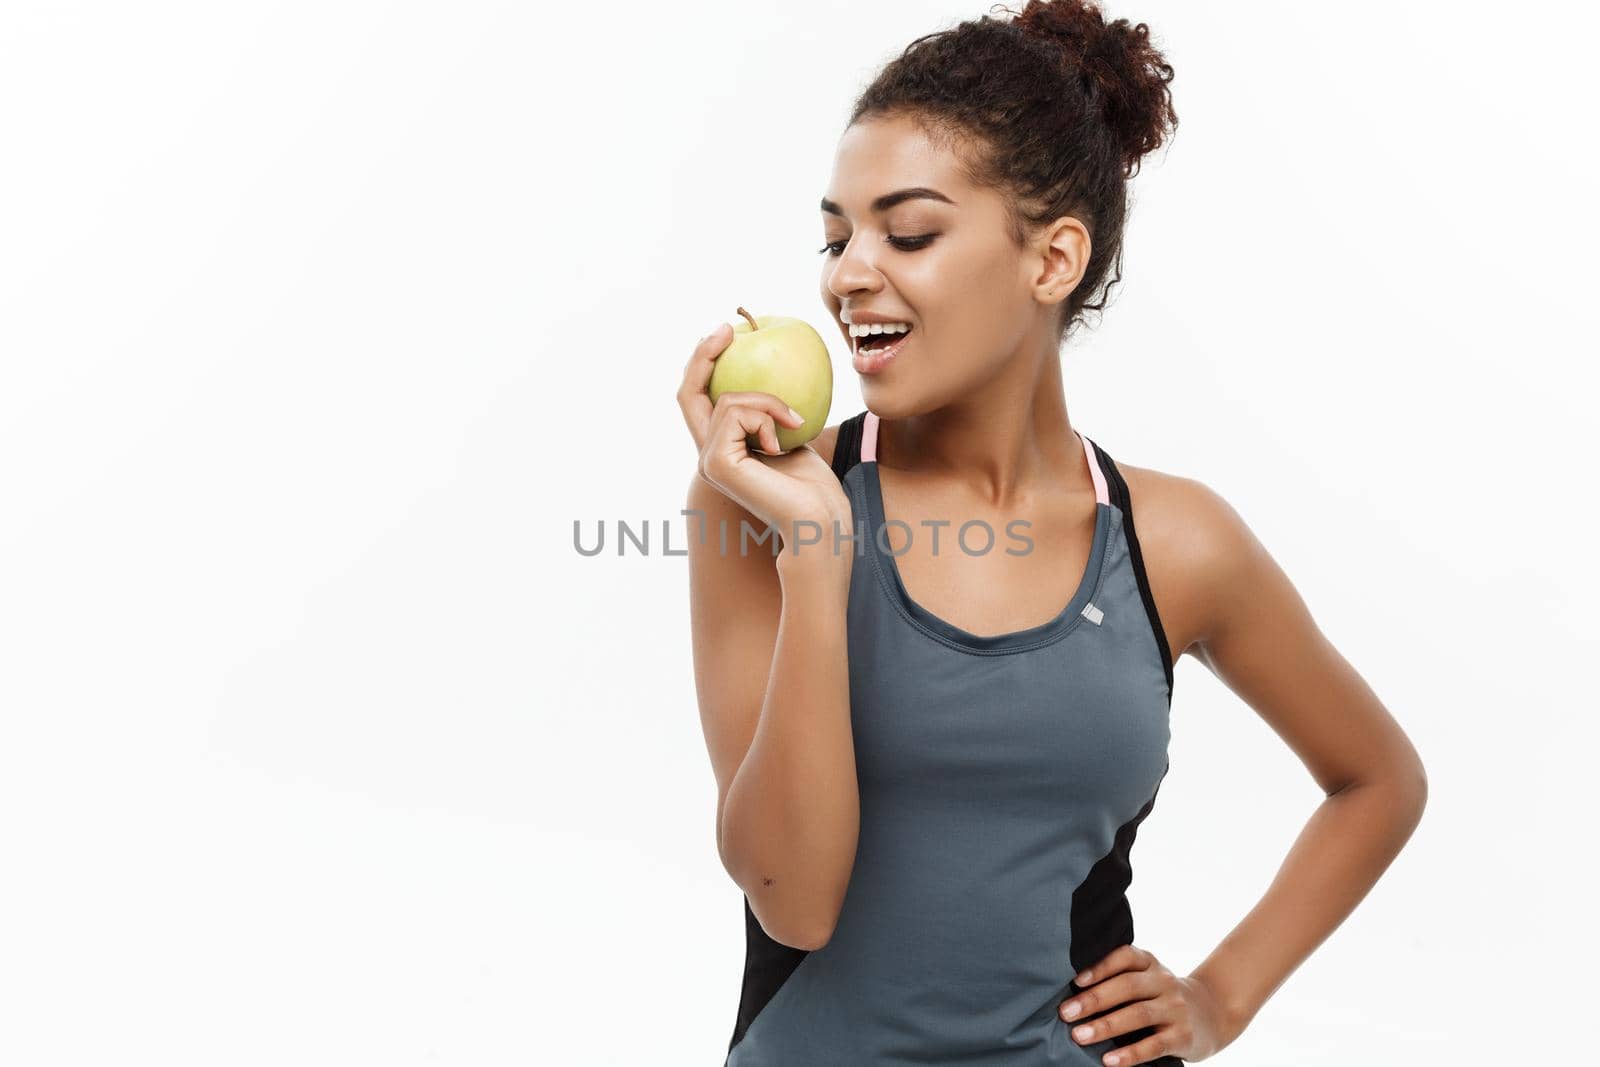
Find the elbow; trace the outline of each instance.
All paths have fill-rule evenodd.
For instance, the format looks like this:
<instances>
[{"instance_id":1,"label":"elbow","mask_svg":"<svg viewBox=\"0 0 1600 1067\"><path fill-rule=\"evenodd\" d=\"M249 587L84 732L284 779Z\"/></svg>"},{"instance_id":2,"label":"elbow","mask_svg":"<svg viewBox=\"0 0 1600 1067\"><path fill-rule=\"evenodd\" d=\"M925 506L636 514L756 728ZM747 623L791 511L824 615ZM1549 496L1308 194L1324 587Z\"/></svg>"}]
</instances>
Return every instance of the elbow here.
<instances>
[{"instance_id":1,"label":"elbow","mask_svg":"<svg viewBox=\"0 0 1600 1067\"><path fill-rule=\"evenodd\" d=\"M1397 821L1405 826L1407 836L1418 827L1427 804L1428 794L1428 782L1426 772L1419 758L1414 758L1385 777L1385 787L1391 799L1391 808Z\"/></svg>"},{"instance_id":2,"label":"elbow","mask_svg":"<svg viewBox=\"0 0 1600 1067\"><path fill-rule=\"evenodd\" d=\"M814 918L802 933L801 943L797 946L811 952L820 949L828 944L836 927L838 912L836 908L830 910L827 914Z\"/></svg>"},{"instance_id":3,"label":"elbow","mask_svg":"<svg viewBox=\"0 0 1600 1067\"><path fill-rule=\"evenodd\" d=\"M1419 818L1427 803L1429 786L1425 768L1420 758L1413 751L1409 758L1391 760L1326 790L1326 795L1330 797L1358 788L1374 788L1382 790L1389 795L1396 810L1412 810Z\"/></svg>"},{"instance_id":4,"label":"elbow","mask_svg":"<svg viewBox=\"0 0 1600 1067\"><path fill-rule=\"evenodd\" d=\"M1419 824L1427 804L1429 788L1425 768L1417 757L1402 762L1394 762L1368 776L1354 779L1328 791L1329 798L1359 790L1366 794L1370 792L1382 796L1382 809L1397 826L1404 825L1407 837Z\"/></svg>"},{"instance_id":5,"label":"elbow","mask_svg":"<svg viewBox=\"0 0 1600 1067\"><path fill-rule=\"evenodd\" d=\"M802 893L803 901L781 901L773 898L771 889L753 891L746 889L745 894L752 911L764 932L775 942L801 951L815 951L828 944L834 932L842 902L829 899L825 904L819 899L825 895L810 890Z\"/></svg>"},{"instance_id":6,"label":"elbow","mask_svg":"<svg viewBox=\"0 0 1600 1067\"><path fill-rule=\"evenodd\" d=\"M837 915L828 916L792 917L778 925L778 929L768 929L768 935L781 944L803 951L816 951L828 944L834 931ZM768 925L763 921L763 930Z\"/></svg>"},{"instance_id":7,"label":"elbow","mask_svg":"<svg viewBox=\"0 0 1600 1067\"><path fill-rule=\"evenodd\" d=\"M754 915L767 936L777 943L799 950L812 951L822 948L829 942L836 925L840 909L840 904L805 910L785 906L772 899L770 890L752 889L742 885L742 881L732 866L725 862L724 867L741 887Z\"/></svg>"},{"instance_id":8,"label":"elbow","mask_svg":"<svg viewBox=\"0 0 1600 1067\"><path fill-rule=\"evenodd\" d=\"M1429 789L1426 771L1419 758L1416 762L1412 777L1412 793L1415 817L1419 822L1427 803Z\"/></svg>"},{"instance_id":9,"label":"elbow","mask_svg":"<svg viewBox=\"0 0 1600 1067\"><path fill-rule=\"evenodd\" d=\"M763 931L775 942L799 950L812 951L822 948L830 941L843 905L844 893L849 881L849 869L840 878L825 884L814 882L796 884L788 878L774 879L769 868L736 846L719 821L717 847L724 869L741 889Z\"/></svg>"},{"instance_id":10,"label":"elbow","mask_svg":"<svg viewBox=\"0 0 1600 1067\"><path fill-rule=\"evenodd\" d=\"M1419 821L1427 803L1428 795L1428 782L1426 770L1419 754L1412 748L1407 759L1389 776L1396 784L1396 790L1404 800L1407 807L1413 816L1413 825Z\"/></svg>"},{"instance_id":11,"label":"elbow","mask_svg":"<svg viewBox=\"0 0 1600 1067\"><path fill-rule=\"evenodd\" d=\"M805 938L798 944L793 947L809 952L819 950L825 946L831 937L831 932L818 936Z\"/></svg>"}]
</instances>

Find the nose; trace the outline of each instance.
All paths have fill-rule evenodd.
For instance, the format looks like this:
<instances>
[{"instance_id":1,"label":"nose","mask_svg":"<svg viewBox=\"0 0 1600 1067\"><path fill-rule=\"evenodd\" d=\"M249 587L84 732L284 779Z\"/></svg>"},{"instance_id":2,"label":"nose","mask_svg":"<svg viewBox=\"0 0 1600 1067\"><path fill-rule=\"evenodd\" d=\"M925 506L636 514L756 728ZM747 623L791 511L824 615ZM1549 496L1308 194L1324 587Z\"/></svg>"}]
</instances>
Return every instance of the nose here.
<instances>
[{"instance_id":1,"label":"nose","mask_svg":"<svg viewBox=\"0 0 1600 1067\"><path fill-rule=\"evenodd\" d=\"M835 298L842 300L851 294L861 292L875 292L881 289L883 284L881 273L856 250L858 241L853 237L825 273L825 287Z\"/></svg>"}]
</instances>

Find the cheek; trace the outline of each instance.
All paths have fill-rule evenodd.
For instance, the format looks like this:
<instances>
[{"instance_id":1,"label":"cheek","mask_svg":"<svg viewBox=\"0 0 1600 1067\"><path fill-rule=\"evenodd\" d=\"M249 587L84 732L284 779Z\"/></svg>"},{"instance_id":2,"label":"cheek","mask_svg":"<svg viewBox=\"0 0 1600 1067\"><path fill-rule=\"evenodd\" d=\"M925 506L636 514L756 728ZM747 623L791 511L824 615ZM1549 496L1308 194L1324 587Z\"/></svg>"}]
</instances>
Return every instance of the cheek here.
<instances>
[{"instance_id":1,"label":"cheek","mask_svg":"<svg viewBox=\"0 0 1600 1067\"><path fill-rule=\"evenodd\" d=\"M1018 264L1010 258L1003 260L996 259L969 262L960 266L960 283L970 300L996 312L1010 314L1017 310L1019 299L1025 296L1024 287L1018 277Z\"/></svg>"},{"instance_id":2,"label":"cheek","mask_svg":"<svg viewBox=\"0 0 1600 1067\"><path fill-rule=\"evenodd\" d=\"M907 298L924 301L931 315L949 308L957 311L956 319L963 321L1009 315L1016 310L1018 297L1023 288L1019 279L1019 266L1015 255L1001 254L987 242L976 248L969 243L959 247L952 243L946 248L934 247L940 254L930 255L912 266L904 276L904 285L916 293L907 292Z\"/></svg>"},{"instance_id":3,"label":"cheek","mask_svg":"<svg viewBox=\"0 0 1600 1067\"><path fill-rule=\"evenodd\" d=\"M960 354L962 362L967 365L1005 358L1003 354L1014 350L1028 328L1030 298L1017 280L1015 260L952 257L951 261L906 297L917 307L925 309L930 338L941 354Z\"/></svg>"}]
</instances>

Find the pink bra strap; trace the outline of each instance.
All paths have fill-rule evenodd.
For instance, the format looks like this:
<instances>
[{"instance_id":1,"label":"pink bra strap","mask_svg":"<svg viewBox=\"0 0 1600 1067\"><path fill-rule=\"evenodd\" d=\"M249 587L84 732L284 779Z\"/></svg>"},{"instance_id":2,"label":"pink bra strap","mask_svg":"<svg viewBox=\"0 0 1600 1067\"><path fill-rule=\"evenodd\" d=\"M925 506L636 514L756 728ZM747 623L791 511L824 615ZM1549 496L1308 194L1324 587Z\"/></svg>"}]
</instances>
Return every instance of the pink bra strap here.
<instances>
[{"instance_id":1,"label":"pink bra strap","mask_svg":"<svg viewBox=\"0 0 1600 1067\"><path fill-rule=\"evenodd\" d=\"M1108 484L1091 443L1081 432L1076 432L1084 449L1098 503L1109 504ZM875 462L879 417L868 409L863 422L859 460L863 462Z\"/></svg>"},{"instance_id":2,"label":"pink bra strap","mask_svg":"<svg viewBox=\"0 0 1600 1067\"><path fill-rule=\"evenodd\" d=\"M1095 451L1088 440L1081 432L1075 431L1083 444L1098 503L1109 504L1109 497L1107 481L1097 459Z\"/></svg>"}]
</instances>

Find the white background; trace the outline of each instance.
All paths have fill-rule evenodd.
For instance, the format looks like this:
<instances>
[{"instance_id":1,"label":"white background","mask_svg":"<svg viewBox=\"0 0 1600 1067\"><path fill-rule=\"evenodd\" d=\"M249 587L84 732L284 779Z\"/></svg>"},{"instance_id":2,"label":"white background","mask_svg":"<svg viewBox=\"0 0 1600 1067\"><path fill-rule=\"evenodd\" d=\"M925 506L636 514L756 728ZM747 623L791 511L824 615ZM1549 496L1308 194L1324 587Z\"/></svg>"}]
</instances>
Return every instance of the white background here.
<instances>
[{"instance_id":1,"label":"white background","mask_svg":"<svg viewBox=\"0 0 1600 1067\"><path fill-rule=\"evenodd\" d=\"M983 3L387 4L320 1L256 5L9 3L0 19L0 569L0 1061L10 1064L719 1064L733 1030L744 951L741 898L714 851L715 790L692 689L685 559L661 554L663 525L685 544L681 508L695 453L672 396L693 343L739 305L827 325L819 295L820 199L853 95L911 38L985 12ZM1120 460L1201 479L1232 502L1295 581L1322 626L1409 731L1429 768L1432 801L1416 836L1372 894L1215 1061L1226 1065L1484 1063L1582 1055L1589 1038L1594 717L1593 406L1595 342L1593 88L1582 61L1597 25L1582 4L1138 2L1107 9L1148 23L1174 67L1179 134L1136 178L1123 281L1102 324L1065 351L1071 419ZM1251 709L1187 657L1177 669L1171 772L1134 851L1137 941L1183 974L1252 907L1321 794ZM574 522L651 524L651 555L580 557ZM838 332L823 327L837 358L833 423L862 409Z\"/></svg>"}]
</instances>

